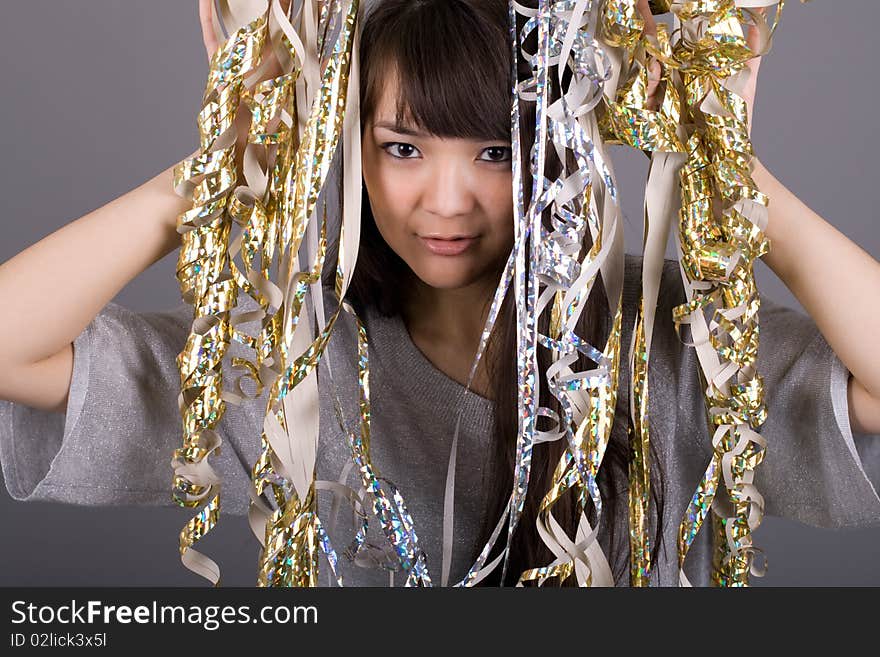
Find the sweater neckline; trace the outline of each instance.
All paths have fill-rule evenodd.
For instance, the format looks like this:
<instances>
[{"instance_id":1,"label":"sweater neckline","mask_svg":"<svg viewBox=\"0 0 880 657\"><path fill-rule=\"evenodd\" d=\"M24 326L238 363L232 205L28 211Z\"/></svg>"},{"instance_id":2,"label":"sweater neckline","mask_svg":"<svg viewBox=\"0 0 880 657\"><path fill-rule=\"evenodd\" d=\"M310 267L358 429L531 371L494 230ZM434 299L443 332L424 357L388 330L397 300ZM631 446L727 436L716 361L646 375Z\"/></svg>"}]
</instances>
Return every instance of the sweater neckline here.
<instances>
[{"instance_id":1,"label":"sweater neckline","mask_svg":"<svg viewBox=\"0 0 880 657\"><path fill-rule=\"evenodd\" d=\"M383 337L380 344L393 345L396 352L392 356L420 404L425 404L437 418L455 424L458 409L462 410L461 429L469 429L481 434L490 431L493 425L495 405L493 401L467 388L435 366L413 341L401 315L386 316L369 309L369 332Z\"/></svg>"}]
</instances>

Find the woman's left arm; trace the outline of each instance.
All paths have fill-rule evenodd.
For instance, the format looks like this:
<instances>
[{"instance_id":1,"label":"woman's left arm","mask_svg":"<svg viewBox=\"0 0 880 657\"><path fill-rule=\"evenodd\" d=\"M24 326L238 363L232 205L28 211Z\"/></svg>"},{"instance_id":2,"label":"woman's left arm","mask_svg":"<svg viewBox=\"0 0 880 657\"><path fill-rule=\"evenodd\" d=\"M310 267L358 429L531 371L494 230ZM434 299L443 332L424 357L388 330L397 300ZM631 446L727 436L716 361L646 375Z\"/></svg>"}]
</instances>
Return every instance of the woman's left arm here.
<instances>
[{"instance_id":1,"label":"woman's left arm","mask_svg":"<svg viewBox=\"0 0 880 657\"><path fill-rule=\"evenodd\" d=\"M880 330L880 263L831 224L813 211L788 189L755 156L752 176L759 189L769 197L767 235L771 249L762 259L797 298L835 353L850 372L847 393L850 423L853 433L880 434L880 352L875 346ZM762 58L758 56L746 63L752 72L743 94L747 106L748 128L751 133L758 75ZM747 43L755 52L759 48L757 30L750 28L746 32Z\"/></svg>"},{"instance_id":2,"label":"woman's left arm","mask_svg":"<svg viewBox=\"0 0 880 657\"><path fill-rule=\"evenodd\" d=\"M771 174L755 156L752 176L759 189L770 197L767 236L771 243L771 250L761 258L785 284L803 306L835 353L850 372L847 394L851 429L855 433L880 434L880 350L876 346L880 330L880 263L807 206ZM762 58L758 55L745 63L751 72L742 94L747 107L748 129L751 134L758 73ZM647 89L649 108L657 109L662 99L660 81L661 66L652 56L647 63L649 74ZM647 0L638 0L638 8L645 22L645 33L656 36L656 22L651 14ZM760 52L758 30L748 26L743 36L753 52ZM757 13L765 14L765 8L756 8Z\"/></svg>"},{"instance_id":3,"label":"woman's left arm","mask_svg":"<svg viewBox=\"0 0 880 657\"><path fill-rule=\"evenodd\" d=\"M761 191L770 197L768 224L766 234L771 243L771 250L761 258L785 284L809 314L832 349L851 373L848 385L849 418L854 433L880 434L880 351L876 347L880 329L880 263L869 254L807 206L770 173L756 158L752 176Z\"/></svg>"}]
</instances>

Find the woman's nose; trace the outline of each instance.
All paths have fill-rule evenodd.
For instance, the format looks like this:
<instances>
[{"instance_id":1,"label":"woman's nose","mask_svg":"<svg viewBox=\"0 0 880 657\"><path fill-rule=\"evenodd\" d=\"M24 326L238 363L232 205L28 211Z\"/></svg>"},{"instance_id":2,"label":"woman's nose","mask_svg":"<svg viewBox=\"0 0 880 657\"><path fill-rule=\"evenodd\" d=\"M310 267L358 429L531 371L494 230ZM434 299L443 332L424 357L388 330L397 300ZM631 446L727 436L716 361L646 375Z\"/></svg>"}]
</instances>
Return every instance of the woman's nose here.
<instances>
[{"instance_id":1,"label":"woman's nose","mask_svg":"<svg viewBox=\"0 0 880 657\"><path fill-rule=\"evenodd\" d=\"M475 204L475 191L473 187L474 180L467 167L458 162L450 160L440 163L429 171L425 183L425 189L422 196L423 209L439 216L449 217L468 214L472 212Z\"/></svg>"}]
</instances>

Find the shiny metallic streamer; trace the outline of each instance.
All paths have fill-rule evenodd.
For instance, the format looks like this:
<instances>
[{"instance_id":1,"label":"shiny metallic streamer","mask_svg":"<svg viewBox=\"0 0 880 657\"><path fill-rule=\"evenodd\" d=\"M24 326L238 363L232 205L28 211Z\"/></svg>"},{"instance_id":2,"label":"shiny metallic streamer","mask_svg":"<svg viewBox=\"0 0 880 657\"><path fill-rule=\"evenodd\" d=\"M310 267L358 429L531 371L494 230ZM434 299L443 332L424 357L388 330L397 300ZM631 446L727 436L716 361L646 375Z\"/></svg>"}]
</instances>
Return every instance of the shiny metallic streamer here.
<instances>
[{"instance_id":1,"label":"shiny metallic streamer","mask_svg":"<svg viewBox=\"0 0 880 657\"><path fill-rule=\"evenodd\" d=\"M317 516L313 463L317 421L312 435L291 436L291 415L299 417L316 398L303 390L298 406L290 393L313 373L325 347L339 310L314 341L305 334L310 324L299 322L308 286L320 282L326 244L326 209L311 268L297 272L301 241L308 228L341 131L357 2L320 3L317 13L311 2L301 3L296 18L312 27L300 29L307 37L303 44L277 0L266 3L219 3L228 26L259 9L257 16L235 32L213 57L200 119L201 153L175 168L175 190L187 194L195 176L205 175L193 196L194 208L180 217L181 233L186 228L179 269L184 298L196 307L195 327L179 360L182 380L181 409L184 414L184 448L175 452L175 486L188 496L177 501L193 507L211 491L216 495L181 534L181 552L186 565L219 586L219 569L213 561L194 551L191 546L217 523L220 483L205 459L220 448L214 428L222 415L224 401L239 402L245 396L240 379L250 377L257 385L257 394L271 387L260 456L253 470L254 487L249 519L263 545L257 582L262 586L315 584L318 553L323 552L335 573L336 555ZM237 382L238 392L222 390L220 364L231 337L254 349L256 360L233 359L233 367L243 372ZM252 118L244 160L244 185L231 188L240 177L233 163L234 140L233 119L244 101ZM264 70L261 55L270 42L286 73L255 85L252 81ZM267 175L251 160L254 146L275 147L274 167ZM261 310L230 316L240 290L256 299ZM305 120L299 118L296 101L310 98L315 99ZM253 337L237 325L259 319L262 331ZM231 225L242 225L242 233L230 244ZM331 44L323 63L317 50ZM231 260L241 252L241 267ZM270 505L259 497L268 492ZM205 480L214 485L206 493ZM278 269L273 282L272 265Z\"/></svg>"},{"instance_id":2,"label":"shiny metallic streamer","mask_svg":"<svg viewBox=\"0 0 880 657\"><path fill-rule=\"evenodd\" d=\"M292 165L283 169L279 208L281 219L280 247L283 254L282 274L287 282L281 340L277 363L280 373L273 383L264 426L264 437L270 448L269 467L278 471L285 443L296 440L294 433L301 435L299 449L290 449L284 475L293 479L293 489L280 491L270 482L278 506L266 524L264 549L260 556L258 586L313 586L317 584L319 543L316 534L315 458L318 426L316 417L311 423L296 423L292 416L303 418L317 415L317 385L313 378L312 389L296 395L293 390L316 369L339 313L339 308L318 338L309 344L310 337L297 338L310 327L301 316L308 287L316 284L320 286L326 240L326 216L323 222L317 263L310 273L296 271L298 255L321 191L325 184L342 129L345 98L358 2L335 3L336 10L323 13L325 20L336 23L338 33L329 59L321 70L322 74ZM309 345L299 357L293 357L289 349L297 343ZM320 26L329 31L331 25ZM303 406L294 408L297 401Z\"/></svg>"},{"instance_id":3,"label":"shiny metallic streamer","mask_svg":"<svg viewBox=\"0 0 880 657\"><path fill-rule=\"evenodd\" d=\"M230 312L236 303L237 287L228 272L228 241L231 223L226 210L236 176L234 164L234 117L238 107L244 75L256 66L261 49L265 18L261 16L236 32L214 55L199 120L200 150L196 156L175 166L172 175L175 192L192 200L194 208L178 217L178 231L183 235L177 270L183 300L193 305L194 319L186 344L177 359L181 380L181 391L178 402L183 422L183 446L174 452L171 464L174 470L172 500L180 506L191 508L207 503L180 533L179 546L182 562L186 567L219 586L220 574L217 563L192 547L215 526L219 518L221 482L208 461L209 456L219 453L221 440L215 429L225 410L222 379L222 360L231 338Z\"/></svg>"},{"instance_id":4,"label":"shiny metallic streamer","mask_svg":"<svg viewBox=\"0 0 880 657\"><path fill-rule=\"evenodd\" d=\"M750 147L735 79L750 55L739 24L763 19L733 0L649 3L654 14L671 10L681 27L675 45L661 24L655 39L646 34L634 0L540 0L535 11L511 1L513 186L515 243L497 289L471 372L470 384L506 293L512 291L516 305L519 418L514 484L507 509L470 571L456 586L474 586L500 565L506 577L510 548L528 490L532 449L537 442L565 439L566 448L540 506L535 530L556 558L520 573L519 585L574 579L580 586L613 585L610 570L586 515L589 504L603 512L597 479L614 420L621 349L623 246L616 186L604 145L619 142L651 153L645 220L645 262L652 262L680 185L680 240L682 272L690 300L674 311L675 324L690 323L706 381L714 455L681 524L679 546L682 584L684 559L710 508L715 511L716 550L712 575L715 585L745 585L754 568L750 533L760 520L764 503L751 481L765 444L754 430L765 418L761 377L756 373L758 299L750 264L770 247L762 233L767 201L749 178ZM178 269L182 295L194 308L193 329L179 358L184 445L174 453L174 500L182 506L203 507L181 532L181 559L186 566L219 586L219 567L192 546L218 522L221 483L207 460L221 448L215 428L227 404L244 399L243 378L270 392L258 461L254 464L249 522L260 543L259 586L316 586L321 553L337 585L343 585L339 558L318 515L316 490L325 489L353 507L361 527L341 557L404 574L406 586L433 585L415 525L398 490L371 464L368 337L358 316L343 299L357 252L360 186L356 101L348 95L355 79L357 0L303 0L290 18L277 0L220 1L225 23L241 25L214 56L199 119L201 151L175 168L175 190L193 200L193 208L178 219L183 239ZM334 406L361 480L359 492L338 482L315 482L314 459L317 441L317 368L341 311L351 314L358 328L358 431L349 430L331 380ZM630 351L634 461L630 473L631 584L646 587L650 575L648 365L659 272L646 270ZM326 190L331 161L345 130L345 200L336 275L337 308L326 321L320 291L327 239ZM573 331L600 269L612 311L612 329L601 351ZM233 120L243 103L252 115L242 173L235 170ZM647 55L663 62L665 93L658 111L647 109ZM553 507L566 492L574 496L581 514L575 537L568 536L553 515ZM235 386L224 386L220 363L231 339L252 348L254 359L234 359ZM520 102L536 103L536 143L523 144L519 130ZM443 585L448 576L454 470L451 466L444 517ZM540 405L538 347L552 354L544 379L561 412ZM284 72L259 84L264 48L271 44ZM370 514L380 523L389 549L369 545L365 538ZM525 208L520 152L530 152L531 204ZM552 148L564 164L562 173L550 180L544 173ZM518 81L516 59L521 53L533 67L531 77ZM260 310L234 313L242 293L257 301ZM489 564L487 560L507 524L507 547ZM572 371L579 354L591 359L596 369ZM530 54L520 47L534 31L538 50ZM538 330L543 312L550 311L548 336ZM242 325L257 321L260 331L251 336ZM537 418L547 418L553 428L538 431ZM553 74L558 75L559 97L551 93ZM680 183L660 192L680 170ZM589 230L593 245L580 257ZM715 308L709 324L702 312ZM518 15L529 20L517 31ZM563 71L572 73L563 89Z\"/></svg>"},{"instance_id":5,"label":"shiny metallic streamer","mask_svg":"<svg viewBox=\"0 0 880 657\"><path fill-rule=\"evenodd\" d=\"M201 305L225 314L208 351L190 346L192 368L218 369L224 348L232 338L254 350L254 359L234 358L233 369L240 372L234 390L220 391L219 379L215 386L219 399L238 403L246 396L241 379L250 378L256 385L258 395L270 388L259 456L253 467L249 522L263 548L258 566L258 586L316 586L319 554L323 554L338 586L343 584L338 555L318 515L316 489L328 489L352 506L364 522L343 556L354 563L372 560L366 540L368 498L392 548L396 563L384 562L386 569L407 572L407 585L431 585L425 557L418 544L414 524L396 487L377 473L369 460L370 413L366 333L352 307L341 303L325 323L319 315L316 337L304 310L318 309L311 291L320 290L327 240L326 199L319 205L342 130L350 140L358 121L345 115L348 88L357 89L356 80L349 80L359 2L302 2L290 20L277 0L266 4L257 2L260 13L247 27L237 31L212 60L209 88L226 103L220 107L209 106L201 113L203 133L223 134L226 140L239 102L245 102L252 117L244 153L244 184L231 188L237 178L230 149L208 161L209 165L225 164L222 190L228 193L221 227L203 238L200 254L229 269L223 290L230 290L228 301ZM315 482L314 460L317 442L317 400L316 369L341 311L352 314L359 328L360 435L348 433L353 460L362 476L362 493L333 482ZM340 229L340 251L336 274L337 301L344 296L356 252L346 251L345 228L360 216L347 208ZM262 70L260 55L270 42L284 71L278 76L253 85ZM216 523L219 507L218 495L188 530L197 540ZM244 0L233 7L221 2L225 23L235 23L255 7ZM254 298L260 309L230 315L238 290ZM254 148L269 148L266 172L254 156ZM362 183L350 165L345 172L347 189ZM309 246L313 253L311 266L302 272L298 264ZM200 157L181 165L198 172L207 168ZM251 336L242 325L258 320L262 328ZM201 570L219 586L219 568ZM316 210L323 211L319 237L313 227ZM206 268L192 266L193 278L199 285ZM228 233L232 224L243 228L232 242ZM226 122L218 129L206 121L218 116ZM190 484L186 489L193 498L204 491ZM203 460L210 452L205 448L190 458ZM345 426L337 398L339 426ZM350 234L359 235L357 223L349 227ZM241 265L232 259L241 254Z\"/></svg>"},{"instance_id":6,"label":"shiny metallic streamer","mask_svg":"<svg viewBox=\"0 0 880 657\"><path fill-rule=\"evenodd\" d=\"M596 510L597 523L603 509L596 476L613 424L619 356L619 321L623 308L618 304L606 352L601 352L573 332L599 269L603 265L615 241L603 239L603 230L617 231L617 222L605 226L603 215L593 204L595 190L605 190L616 204L616 191L603 152L593 142L592 110L602 99L603 84L609 75L609 66L594 40L595 28L590 22L595 8L591 3L560 3L556 8L560 12L573 11L567 18L563 13L557 25L557 34L565 35L568 46L577 50L575 70L586 83L583 88L573 85L561 95L561 106L571 105L570 113L562 120L551 120L557 151L561 145L570 150L578 166L563 183L561 179L554 184L561 191L554 199L554 231L541 240L542 250L539 273L548 286L541 298L554 297L548 336L539 336L541 344L552 351L553 359L545 374L550 389L563 410L563 431L567 441L567 450L557 467L553 490L544 497L537 527L540 535L557 557L550 568L561 567L562 582L569 563L583 586L592 584L597 570L601 570L601 576L594 579L610 584L610 568L596 541L596 531L586 522L587 494ZM576 490L581 517L576 544L569 540L550 513L551 507L572 484ZM580 352L598 365L596 369L574 373L570 368ZM592 232L593 244L583 261L576 261L588 229ZM583 185L583 196L568 198L564 191L574 179ZM576 475L568 486L562 485L569 462ZM567 61L563 50L557 64L558 73ZM602 61L597 71L584 64ZM570 38L573 28L578 28L579 41ZM587 121L577 121L577 115L589 113Z\"/></svg>"},{"instance_id":7,"label":"shiny metallic streamer","mask_svg":"<svg viewBox=\"0 0 880 657\"><path fill-rule=\"evenodd\" d=\"M539 441L567 439L566 455L558 466L553 489L545 497L537 524L539 536L557 557L552 564L527 570L519 577L520 584L536 580L539 585L552 576L564 580L575 572L580 583L588 586L597 570L597 580L610 585L610 570L584 513L589 498L599 514L602 508L596 476L612 424L617 380L616 373L619 331L613 332L605 355L572 332L597 274L614 246L617 223L604 224L605 199L616 206L616 190L608 163L591 136L592 109L602 97L602 84L610 72L593 37L595 3L580 1L540 2L537 11L529 13L519 6L511 5L511 35L514 48L536 30L538 45L535 55L524 54L534 70L531 78L518 84L514 93L514 117L518 120L518 102L532 99L536 104L536 136L531 162L533 184L530 208L522 208L521 175L514 169L517 214L515 224L514 297L517 305L518 339L519 434L513 485L508 513L508 536L501 578L505 577L511 539L527 492L532 446ZM582 515L577 538L568 537L552 515L551 506L569 488L575 488ZM537 344L551 351L553 361L545 374L549 389L562 408L562 418L550 408L538 407ZM545 159L551 145L559 152L570 152L578 165L552 181L544 177ZM502 522L461 585L470 585L483 578L494 565L484 566ZM550 98L550 78L553 66L561 84L566 65L574 72L571 84L558 100ZM581 352L597 362L597 370L575 373L569 368ZM538 319L552 299L550 336L538 333ZM578 258L588 227L593 233L594 245L582 261ZM540 415L553 421L555 428L538 432L535 422ZM598 172L601 206L593 197L593 170ZM529 17L520 34L516 34L516 11ZM515 153L521 144L517 120L512 124ZM543 225L542 214L551 209L553 231ZM506 277L498 288L504 289Z\"/></svg>"},{"instance_id":8,"label":"shiny metallic streamer","mask_svg":"<svg viewBox=\"0 0 880 657\"><path fill-rule=\"evenodd\" d=\"M615 0L606 2L603 14L602 33L608 45L624 49L628 56L621 74L627 74L634 69L639 72L617 90L617 98L607 103L604 115L607 142L617 142L646 150L652 150L659 145L653 137L661 131L649 129L658 126L667 126L667 122L651 120L654 113L647 109L647 67L638 63L636 53L643 52L640 42L645 23L634 0ZM629 502L630 582L632 586L647 586L651 551L648 528L650 481L648 406L648 364L649 354L645 337L644 314L645 298L641 297L639 303L630 355L631 416L634 431L630 438L633 455L629 470ZM647 243L648 217L646 213L645 243Z\"/></svg>"},{"instance_id":9,"label":"shiny metallic streamer","mask_svg":"<svg viewBox=\"0 0 880 657\"><path fill-rule=\"evenodd\" d=\"M645 22L635 0L614 0L605 3L602 32L607 43L623 50L620 75L627 79L617 89L616 98L608 99L601 121L607 143L620 143L654 154L682 153L685 149L679 138L681 109L678 93L669 76L670 68L665 67L665 92L660 106L655 110L649 108L647 54L652 53L663 63L673 57L665 23L657 24L656 44L645 31ZM655 265L662 263L660 248L665 247L668 237L668 212L656 208L656 194L649 193L663 182L656 172L663 169L667 159L653 159L646 197L642 287L630 349L630 412L633 430L631 440L633 455L629 475L630 585L638 587L649 586L651 550L649 530L650 468L650 444L648 367L660 272Z\"/></svg>"},{"instance_id":10,"label":"shiny metallic streamer","mask_svg":"<svg viewBox=\"0 0 880 657\"><path fill-rule=\"evenodd\" d=\"M529 257L534 263L538 256L538 236L541 230L541 211L535 202L543 190L543 175L547 134L546 110L548 90L548 66L538 68L533 79L536 108L535 148L531 164L533 176L531 204L526 213L516 225L515 240L523 240L523 248L517 250L514 284L514 297L516 304L517 328L518 430L515 458L513 489L508 517L507 543L502 569L502 582L506 577L510 551L510 544L525 501L529 478L539 395L537 372L537 318L535 309L537 274L533 266L527 270L525 245L529 244ZM550 1L540 0L537 16L530 21L524 31L537 24L539 57L545 62L549 56L550 40Z\"/></svg>"},{"instance_id":11,"label":"shiny metallic streamer","mask_svg":"<svg viewBox=\"0 0 880 657\"><path fill-rule=\"evenodd\" d=\"M681 323L690 323L707 389L707 407L713 432L713 456L683 519L679 534L680 582L689 586L683 567L687 551L711 508L714 512L716 548L711 582L718 586L747 586L749 574L763 574L750 559L758 549L751 542L751 532L760 522L764 501L753 485L753 469L760 463L766 443L755 430L766 418L761 377L756 373L758 297L751 265L770 248L762 231L766 224L766 200L749 176L751 155L743 100L737 93L749 73L744 63L754 55L766 53L782 7L779 2L773 28L769 32L762 16L750 8L759 3L726 1L650 3L653 14L672 10L677 41L672 45L664 24L658 22L656 37L644 33L635 2L608 0L604 6L604 40L624 50L620 75L625 81L600 120L608 142L626 144L651 153L652 163L646 195L645 253L642 290L631 352L634 461L630 485L631 584L647 586L650 542L647 535L648 485L648 364L654 300L645 295L656 294L660 271L649 272L649 244L665 244L665 220L676 205L670 199L660 202L659 186L675 171L680 177L674 186L680 191L679 248L688 303L673 310L677 332ZM658 112L646 111L647 53L663 64L663 100ZM748 50L741 25L754 22L762 44L757 54ZM654 227L651 215L661 219L661 227ZM708 323L703 314L707 308L713 311ZM658 163L662 173L654 176Z\"/></svg>"},{"instance_id":12,"label":"shiny metallic streamer","mask_svg":"<svg viewBox=\"0 0 880 657\"><path fill-rule=\"evenodd\" d=\"M688 302L673 310L677 332L681 323L689 323L701 364L714 454L689 506L679 532L680 582L689 586L683 567L688 549L709 512L713 511L715 546L711 579L714 586L749 586L749 576L764 574L752 558L758 550L750 536L763 517L763 498L753 484L754 470L762 461L767 442L756 431L766 418L762 379L756 369L759 297L753 276L753 261L768 252L771 245L762 232L766 225L767 198L757 188L749 173L752 151L748 134L745 101L735 92L750 73L744 62L756 55L748 48L741 25L754 22L762 37L762 52L776 28L783 4L779 1L773 29L768 32L763 17L745 6L753 3L718 0L671 7L681 25L681 37L673 52L692 127L687 144L688 159L681 171L680 258Z\"/></svg>"}]
</instances>

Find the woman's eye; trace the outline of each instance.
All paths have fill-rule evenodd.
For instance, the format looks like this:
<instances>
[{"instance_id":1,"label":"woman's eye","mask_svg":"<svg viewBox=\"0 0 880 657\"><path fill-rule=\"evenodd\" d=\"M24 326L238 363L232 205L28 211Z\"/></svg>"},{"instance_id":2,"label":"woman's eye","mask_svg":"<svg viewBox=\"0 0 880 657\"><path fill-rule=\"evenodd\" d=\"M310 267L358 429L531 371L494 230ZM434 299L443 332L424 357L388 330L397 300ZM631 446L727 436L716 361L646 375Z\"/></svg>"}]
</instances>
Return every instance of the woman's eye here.
<instances>
[{"instance_id":1,"label":"woman's eye","mask_svg":"<svg viewBox=\"0 0 880 657\"><path fill-rule=\"evenodd\" d=\"M484 153L488 154L488 161L495 162L505 162L512 159L512 147L493 146L485 149Z\"/></svg>"},{"instance_id":2,"label":"woman's eye","mask_svg":"<svg viewBox=\"0 0 880 657\"><path fill-rule=\"evenodd\" d=\"M420 152L414 145L403 142L389 142L381 145L381 148L394 158L399 159L417 159ZM481 158L481 160L499 163L507 162L512 159L512 149L509 147L499 146L487 147L483 152L487 156Z\"/></svg>"},{"instance_id":3,"label":"woman's eye","mask_svg":"<svg viewBox=\"0 0 880 657\"><path fill-rule=\"evenodd\" d=\"M414 153L418 153L418 149L411 144L398 142L391 142L382 145L381 147L393 157L400 159L416 159L411 156Z\"/></svg>"}]
</instances>

